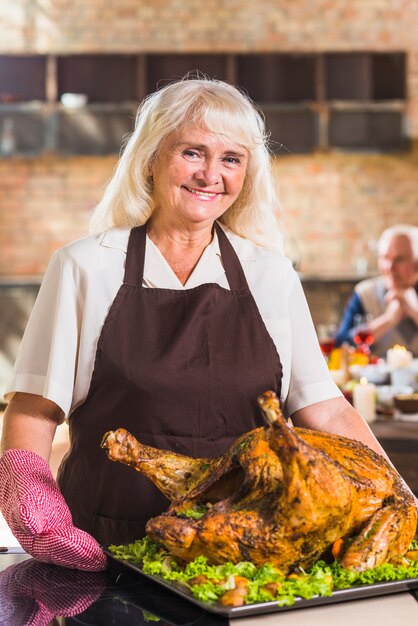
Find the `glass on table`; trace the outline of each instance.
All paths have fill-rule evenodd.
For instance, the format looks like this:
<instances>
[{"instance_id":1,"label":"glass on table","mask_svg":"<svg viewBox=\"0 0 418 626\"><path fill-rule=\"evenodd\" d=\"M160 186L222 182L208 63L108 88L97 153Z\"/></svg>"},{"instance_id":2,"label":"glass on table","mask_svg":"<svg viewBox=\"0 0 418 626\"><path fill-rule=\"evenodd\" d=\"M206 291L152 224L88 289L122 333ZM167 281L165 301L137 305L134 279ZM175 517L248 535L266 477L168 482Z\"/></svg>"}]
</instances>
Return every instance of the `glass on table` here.
<instances>
[{"instance_id":1,"label":"glass on table","mask_svg":"<svg viewBox=\"0 0 418 626\"><path fill-rule=\"evenodd\" d=\"M327 360L335 347L336 342L337 326L334 324L318 324L316 328L318 338L322 353Z\"/></svg>"},{"instance_id":2,"label":"glass on table","mask_svg":"<svg viewBox=\"0 0 418 626\"><path fill-rule=\"evenodd\" d=\"M373 318L370 314L359 314L354 316L354 329L353 340L355 345L357 349L364 354L369 355L370 353L370 346L374 343L374 338L373 333L370 327L370 323Z\"/></svg>"}]
</instances>

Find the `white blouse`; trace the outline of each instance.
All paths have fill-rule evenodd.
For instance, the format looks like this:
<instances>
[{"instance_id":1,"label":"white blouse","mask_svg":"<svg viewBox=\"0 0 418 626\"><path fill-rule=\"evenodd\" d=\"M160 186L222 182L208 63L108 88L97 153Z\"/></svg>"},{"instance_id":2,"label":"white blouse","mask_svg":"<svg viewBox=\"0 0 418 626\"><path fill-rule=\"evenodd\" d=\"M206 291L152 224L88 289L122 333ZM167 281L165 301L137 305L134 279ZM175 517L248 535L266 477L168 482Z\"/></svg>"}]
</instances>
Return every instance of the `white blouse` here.
<instances>
[{"instance_id":1,"label":"white blouse","mask_svg":"<svg viewBox=\"0 0 418 626\"><path fill-rule=\"evenodd\" d=\"M129 228L116 228L74 242L53 253L21 343L12 378L6 388L5 398L9 400L13 392L25 392L40 395L55 402L67 417L85 400L90 384L98 339L109 309L123 281L127 245L130 232ZM283 367L283 374L281 402L287 415L313 403L340 396L341 392L332 380L319 347L315 331L300 281L289 260L281 254L256 247L252 242L243 239L223 227L240 260L251 291L268 331L276 345ZM147 236L146 245L143 286L148 288L189 289L210 282L229 289L222 261L216 232L213 241L205 250L184 287L153 242Z\"/></svg>"}]
</instances>

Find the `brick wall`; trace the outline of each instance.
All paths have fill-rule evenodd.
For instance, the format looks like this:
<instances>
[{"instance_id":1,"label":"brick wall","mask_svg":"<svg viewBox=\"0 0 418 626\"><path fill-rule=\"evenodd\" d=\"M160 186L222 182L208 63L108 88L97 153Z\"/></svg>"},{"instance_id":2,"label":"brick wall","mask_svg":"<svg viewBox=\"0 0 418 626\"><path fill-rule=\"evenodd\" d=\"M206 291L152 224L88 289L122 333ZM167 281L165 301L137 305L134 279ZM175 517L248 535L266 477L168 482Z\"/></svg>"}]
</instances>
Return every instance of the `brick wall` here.
<instances>
[{"instance_id":1,"label":"brick wall","mask_svg":"<svg viewBox=\"0 0 418 626\"><path fill-rule=\"evenodd\" d=\"M51 0L47 3L24 0L0 0L0 53L148 52L153 51L199 52L244 51L399 50L408 53L409 122L412 137L418 140L418 0L220 0L152 0ZM368 254L367 243L389 224L399 221L418 223L418 158L416 150L398 156L342 154L291 156L278 159L280 189L289 229L301 252L301 269L308 272L351 271L353 254ZM116 158L65 158L58 155L33 159L0 159L0 276L42 274L53 249L86 233L88 216L113 168Z\"/></svg>"},{"instance_id":2,"label":"brick wall","mask_svg":"<svg viewBox=\"0 0 418 626\"><path fill-rule=\"evenodd\" d=\"M418 150L402 155L369 155L347 154L322 155L318 154L279 159L278 164L281 197L287 218L287 228L300 248L301 258L300 270L307 273L356 273L356 258L363 257L368 261L368 271L375 271L375 256L372 245L385 227L398 222L418 224Z\"/></svg>"},{"instance_id":3,"label":"brick wall","mask_svg":"<svg viewBox=\"0 0 418 626\"><path fill-rule=\"evenodd\" d=\"M418 0L262 0L158 0L50 0L46 2L22 0L1 0L0 5L0 20L2 31L0 50L8 52L38 52L137 51L257 50L297 49L304 50L338 49L343 50L370 48L380 49L417 48L416 25L418 17Z\"/></svg>"},{"instance_id":4,"label":"brick wall","mask_svg":"<svg viewBox=\"0 0 418 626\"><path fill-rule=\"evenodd\" d=\"M54 156L34 159L8 159L0 160L0 275L38 275L43 273L50 256L54 250L72 240L83 236L87 233L89 214L99 198L104 185L110 177L116 161L116 157L82 157L66 158Z\"/></svg>"}]
</instances>

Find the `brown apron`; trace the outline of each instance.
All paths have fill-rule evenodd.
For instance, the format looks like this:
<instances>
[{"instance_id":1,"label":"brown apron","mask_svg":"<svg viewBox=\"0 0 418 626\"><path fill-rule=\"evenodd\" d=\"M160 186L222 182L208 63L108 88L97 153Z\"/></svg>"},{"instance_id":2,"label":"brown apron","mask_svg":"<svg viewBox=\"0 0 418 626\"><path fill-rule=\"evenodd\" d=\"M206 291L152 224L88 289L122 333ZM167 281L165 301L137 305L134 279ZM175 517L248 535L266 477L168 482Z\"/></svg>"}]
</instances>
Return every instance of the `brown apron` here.
<instances>
[{"instance_id":1,"label":"brown apron","mask_svg":"<svg viewBox=\"0 0 418 626\"><path fill-rule=\"evenodd\" d=\"M127 429L142 443L196 457L212 457L224 453L239 435L264 423L256 398L262 392L272 388L280 395L282 374L280 358L250 292L238 257L220 226L215 223L223 263L230 291L212 283L185 290L146 288L142 287L146 241L146 225L132 229L128 245L124 280L107 315L98 343L91 383L86 399L72 414L69 421L71 446L59 469L58 482L73 515L75 525L89 532L102 544L125 543L144 536L145 521L167 509L168 501L149 480L128 466L110 461L100 444L104 432L122 427Z\"/></svg>"}]
</instances>

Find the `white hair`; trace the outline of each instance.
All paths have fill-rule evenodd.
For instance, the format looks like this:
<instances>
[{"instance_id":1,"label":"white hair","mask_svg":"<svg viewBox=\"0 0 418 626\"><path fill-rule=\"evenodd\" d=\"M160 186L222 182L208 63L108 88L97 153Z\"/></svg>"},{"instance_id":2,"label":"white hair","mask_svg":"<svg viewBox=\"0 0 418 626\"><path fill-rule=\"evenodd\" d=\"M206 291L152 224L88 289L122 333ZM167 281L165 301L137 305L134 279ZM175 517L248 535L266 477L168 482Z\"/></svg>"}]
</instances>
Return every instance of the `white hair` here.
<instances>
[{"instance_id":1,"label":"white hair","mask_svg":"<svg viewBox=\"0 0 418 626\"><path fill-rule=\"evenodd\" d=\"M381 255L385 253L390 243L395 237L402 236L406 236L410 241L413 253L414 260L418 262L418 227L413 225L403 224L396 224L385 229L380 236L378 243L378 254Z\"/></svg>"},{"instance_id":2,"label":"white hair","mask_svg":"<svg viewBox=\"0 0 418 626\"><path fill-rule=\"evenodd\" d=\"M235 233L260 245L272 248L282 248L281 219L281 209L273 174L267 135L262 114L248 97L237 88L225 82L204 77L192 78L188 76L181 80L170 84L150 95L139 106L134 130L126 142L114 172L101 200L93 212L90 224L90 232L98 232L114 226L137 226L146 222L154 210L153 196L149 178L149 168L163 142L170 133L185 125L200 125L209 130L245 147L249 155L247 170L242 190L235 202L219 219Z\"/></svg>"}]
</instances>

